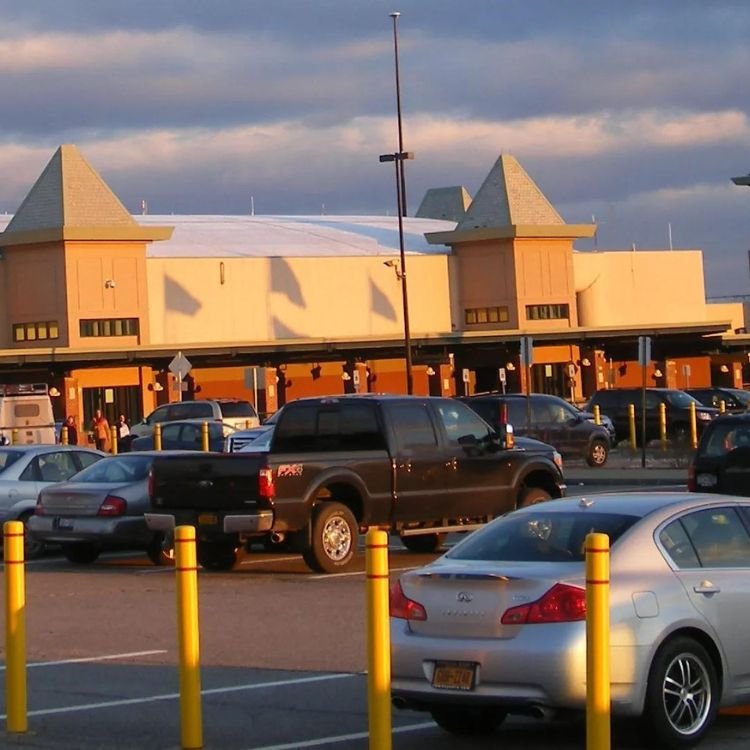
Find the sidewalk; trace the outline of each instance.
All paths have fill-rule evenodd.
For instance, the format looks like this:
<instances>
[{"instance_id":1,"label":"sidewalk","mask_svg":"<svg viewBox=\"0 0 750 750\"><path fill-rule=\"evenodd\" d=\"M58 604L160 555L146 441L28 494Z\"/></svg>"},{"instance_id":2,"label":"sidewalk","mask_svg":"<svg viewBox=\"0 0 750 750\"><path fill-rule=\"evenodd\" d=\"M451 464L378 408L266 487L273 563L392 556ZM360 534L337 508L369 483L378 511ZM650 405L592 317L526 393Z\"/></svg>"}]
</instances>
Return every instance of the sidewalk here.
<instances>
[{"instance_id":1,"label":"sidewalk","mask_svg":"<svg viewBox=\"0 0 750 750\"><path fill-rule=\"evenodd\" d=\"M646 455L646 467L642 467L642 453L621 449L611 451L605 467L590 467L583 460L575 459L564 460L563 465L565 478L570 492L574 491L577 485L597 484L602 485L686 485L691 454L663 452L657 449L648 449Z\"/></svg>"}]
</instances>

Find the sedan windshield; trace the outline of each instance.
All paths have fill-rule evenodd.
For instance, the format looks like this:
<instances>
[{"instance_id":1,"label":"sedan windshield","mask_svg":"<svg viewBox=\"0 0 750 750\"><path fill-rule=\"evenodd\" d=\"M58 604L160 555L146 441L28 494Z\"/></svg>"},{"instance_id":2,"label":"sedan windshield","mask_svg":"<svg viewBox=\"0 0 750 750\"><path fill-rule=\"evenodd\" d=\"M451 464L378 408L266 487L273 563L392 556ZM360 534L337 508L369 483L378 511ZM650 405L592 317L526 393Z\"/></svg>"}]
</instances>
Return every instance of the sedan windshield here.
<instances>
[{"instance_id":1,"label":"sedan windshield","mask_svg":"<svg viewBox=\"0 0 750 750\"><path fill-rule=\"evenodd\" d=\"M462 560L509 561L520 562L581 562L585 555L585 537L592 532L606 533L609 537L611 546L629 528L637 521L639 517L615 514L579 512L561 513L546 513L541 509L533 513L511 513L472 535L446 554L447 558Z\"/></svg>"},{"instance_id":2,"label":"sedan windshield","mask_svg":"<svg viewBox=\"0 0 750 750\"><path fill-rule=\"evenodd\" d=\"M24 453L10 449L8 450L0 450L0 473L8 468L21 458Z\"/></svg>"},{"instance_id":3,"label":"sedan windshield","mask_svg":"<svg viewBox=\"0 0 750 750\"><path fill-rule=\"evenodd\" d=\"M666 399L671 405L684 408L688 408L691 403L694 403L698 406L703 406L700 402L692 396L682 391L670 391L666 393Z\"/></svg>"},{"instance_id":4,"label":"sedan windshield","mask_svg":"<svg viewBox=\"0 0 750 750\"><path fill-rule=\"evenodd\" d=\"M102 459L84 469L73 477L75 482L105 483L118 483L133 482L145 479L147 476L153 461L153 456L124 455L116 457Z\"/></svg>"}]
</instances>

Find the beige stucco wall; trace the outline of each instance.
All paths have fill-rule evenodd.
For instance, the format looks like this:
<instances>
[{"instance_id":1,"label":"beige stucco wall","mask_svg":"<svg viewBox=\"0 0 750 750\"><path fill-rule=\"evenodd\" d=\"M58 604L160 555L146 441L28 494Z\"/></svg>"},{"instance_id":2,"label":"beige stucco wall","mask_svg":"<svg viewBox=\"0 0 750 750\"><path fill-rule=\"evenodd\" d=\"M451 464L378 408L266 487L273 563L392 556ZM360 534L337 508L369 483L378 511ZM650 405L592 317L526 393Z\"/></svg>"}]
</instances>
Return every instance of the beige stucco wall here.
<instances>
[{"instance_id":1,"label":"beige stucco wall","mask_svg":"<svg viewBox=\"0 0 750 750\"><path fill-rule=\"evenodd\" d=\"M146 260L150 319L151 344L170 343L276 341L285 339L322 338L337 339L403 335L401 286L392 269L383 265L387 257L362 257L179 259L150 258ZM411 335L451 331L450 299L446 256L407 256L407 267Z\"/></svg>"},{"instance_id":2,"label":"beige stucco wall","mask_svg":"<svg viewBox=\"0 0 750 750\"><path fill-rule=\"evenodd\" d=\"M705 297L702 253L697 250L671 251L577 252L572 255L578 303L579 325L589 327L700 322L715 318L708 315Z\"/></svg>"},{"instance_id":3,"label":"beige stucco wall","mask_svg":"<svg viewBox=\"0 0 750 750\"><path fill-rule=\"evenodd\" d=\"M726 303L707 303L707 320L726 321L731 321L730 328L734 331L741 328L747 328L750 320L750 316L748 316L748 304L740 302L730 302Z\"/></svg>"}]
</instances>

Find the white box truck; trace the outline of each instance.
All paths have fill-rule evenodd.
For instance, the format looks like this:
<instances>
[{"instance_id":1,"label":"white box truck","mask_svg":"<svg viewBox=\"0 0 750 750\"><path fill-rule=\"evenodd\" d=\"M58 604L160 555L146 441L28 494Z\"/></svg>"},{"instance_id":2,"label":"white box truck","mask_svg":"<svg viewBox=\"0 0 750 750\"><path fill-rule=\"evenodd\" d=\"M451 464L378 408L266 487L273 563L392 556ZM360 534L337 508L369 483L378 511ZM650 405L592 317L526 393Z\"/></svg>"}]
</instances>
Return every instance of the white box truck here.
<instances>
[{"instance_id":1,"label":"white box truck","mask_svg":"<svg viewBox=\"0 0 750 750\"><path fill-rule=\"evenodd\" d=\"M43 383L0 385L0 441L5 444L13 443L24 444L52 444L56 442L55 424L51 400L47 385Z\"/></svg>"}]
</instances>

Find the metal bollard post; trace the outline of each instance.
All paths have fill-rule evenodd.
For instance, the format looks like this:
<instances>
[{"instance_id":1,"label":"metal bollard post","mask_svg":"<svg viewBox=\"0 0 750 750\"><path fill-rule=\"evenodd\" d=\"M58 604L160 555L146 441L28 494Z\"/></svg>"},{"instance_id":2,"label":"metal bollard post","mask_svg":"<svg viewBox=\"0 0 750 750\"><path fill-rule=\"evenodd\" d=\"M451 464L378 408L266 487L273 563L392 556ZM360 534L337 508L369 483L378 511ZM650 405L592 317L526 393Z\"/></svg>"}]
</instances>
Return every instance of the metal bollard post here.
<instances>
[{"instance_id":1,"label":"metal bollard post","mask_svg":"<svg viewBox=\"0 0 750 750\"><path fill-rule=\"evenodd\" d=\"M153 444L154 450L158 451L162 451L162 433L161 424L158 423L154 425Z\"/></svg>"},{"instance_id":2,"label":"metal bollard post","mask_svg":"<svg viewBox=\"0 0 750 750\"><path fill-rule=\"evenodd\" d=\"M719 410L721 414L722 414L726 413L726 401L722 399L719 403Z\"/></svg>"},{"instance_id":3,"label":"metal bollard post","mask_svg":"<svg viewBox=\"0 0 750 750\"><path fill-rule=\"evenodd\" d=\"M11 443L13 444L17 444L18 442L18 432L17 428L13 428L11 432Z\"/></svg>"},{"instance_id":4,"label":"metal bollard post","mask_svg":"<svg viewBox=\"0 0 750 750\"><path fill-rule=\"evenodd\" d=\"M207 421L204 421L201 425L201 437L202 451L207 452L210 450L209 433L209 426Z\"/></svg>"},{"instance_id":5,"label":"metal bollard post","mask_svg":"<svg viewBox=\"0 0 750 750\"><path fill-rule=\"evenodd\" d=\"M609 584L609 536L601 533L589 533L585 539L586 562L586 637L587 641L586 658L587 689L586 710L586 750L609 750L611 742L610 707L610 657Z\"/></svg>"},{"instance_id":6,"label":"metal bollard post","mask_svg":"<svg viewBox=\"0 0 750 750\"><path fill-rule=\"evenodd\" d=\"M660 438L661 451L666 451L667 447L667 437L666 414L666 404L662 403L659 406L659 416Z\"/></svg>"},{"instance_id":7,"label":"metal bollard post","mask_svg":"<svg viewBox=\"0 0 750 750\"><path fill-rule=\"evenodd\" d=\"M23 733L28 730L27 705L25 593L24 548L24 524L19 521L8 521L3 525L4 547L5 581L6 671L6 727L8 732Z\"/></svg>"},{"instance_id":8,"label":"metal bollard post","mask_svg":"<svg viewBox=\"0 0 750 750\"><path fill-rule=\"evenodd\" d=\"M181 748L185 749L203 748L200 670L197 574L196 534L194 526L178 526L175 530L175 559L178 629Z\"/></svg>"},{"instance_id":9,"label":"metal bollard post","mask_svg":"<svg viewBox=\"0 0 750 750\"><path fill-rule=\"evenodd\" d=\"M118 434L117 427L116 427L110 431L110 435L111 441L110 439L111 445L111 455L118 455Z\"/></svg>"},{"instance_id":10,"label":"metal bollard post","mask_svg":"<svg viewBox=\"0 0 750 750\"><path fill-rule=\"evenodd\" d=\"M368 692L369 746L370 750L390 750L392 746L391 711L391 680L390 657L388 537L387 531L372 529L366 535L367 618L368 654Z\"/></svg>"},{"instance_id":11,"label":"metal bollard post","mask_svg":"<svg viewBox=\"0 0 750 750\"><path fill-rule=\"evenodd\" d=\"M632 450L635 451L637 447L636 432L635 412L635 408L634 404L628 404L629 435L630 445Z\"/></svg>"},{"instance_id":12,"label":"metal bollard post","mask_svg":"<svg viewBox=\"0 0 750 750\"><path fill-rule=\"evenodd\" d=\"M601 425L601 407L597 404L593 406L594 421L596 425Z\"/></svg>"},{"instance_id":13,"label":"metal bollard post","mask_svg":"<svg viewBox=\"0 0 750 750\"><path fill-rule=\"evenodd\" d=\"M689 403L690 426L690 430L691 448L696 449L698 444L697 431L697 425L696 406L694 402Z\"/></svg>"},{"instance_id":14,"label":"metal bollard post","mask_svg":"<svg viewBox=\"0 0 750 750\"><path fill-rule=\"evenodd\" d=\"M66 426L62 426L61 431L60 441L62 445L69 445L69 440L68 429Z\"/></svg>"}]
</instances>

